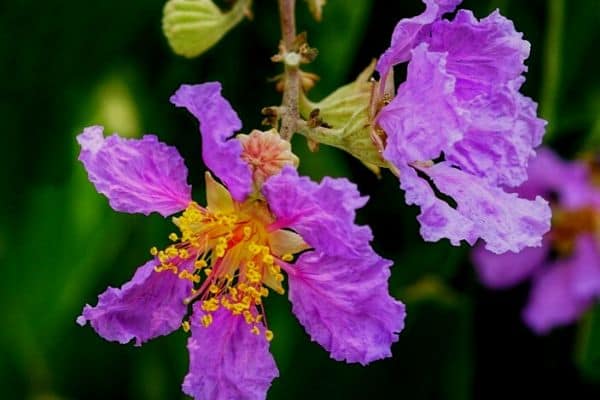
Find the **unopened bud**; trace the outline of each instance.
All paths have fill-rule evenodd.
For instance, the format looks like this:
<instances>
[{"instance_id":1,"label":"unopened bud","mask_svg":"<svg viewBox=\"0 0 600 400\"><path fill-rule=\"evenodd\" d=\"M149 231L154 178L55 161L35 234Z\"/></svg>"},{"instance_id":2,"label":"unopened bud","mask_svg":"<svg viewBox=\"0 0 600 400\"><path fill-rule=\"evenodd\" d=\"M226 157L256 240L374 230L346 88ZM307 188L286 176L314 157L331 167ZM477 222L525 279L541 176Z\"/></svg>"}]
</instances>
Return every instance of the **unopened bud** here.
<instances>
[{"instance_id":1,"label":"unopened bud","mask_svg":"<svg viewBox=\"0 0 600 400\"><path fill-rule=\"evenodd\" d=\"M241 134L236 137L242 143L242 157L248 164L252 170L253 180L256 187L260 188L267 178L276 174L286 165L290 165L297 166L299 161L297 156L292 153L290 143L282 139L279 135L276 130L272 129L268 131L253 130L250 134Z\"/></svg>"},{"instance_id":2,"label":"unopened bud","mask_svg":"<svg viewBox=\"0 0 600 400\"><path fill-rule=\"evenodd\" d=\"M175 53L187 57L194 57L200 55L218 42L225 34L242 20L244 16L248 14L251 0L237 0L233 7L227 12L223 12L210 0L169 0L164 7L163 16L163 31L168 40L169 44Z\"/></svg>"}]
</instances>

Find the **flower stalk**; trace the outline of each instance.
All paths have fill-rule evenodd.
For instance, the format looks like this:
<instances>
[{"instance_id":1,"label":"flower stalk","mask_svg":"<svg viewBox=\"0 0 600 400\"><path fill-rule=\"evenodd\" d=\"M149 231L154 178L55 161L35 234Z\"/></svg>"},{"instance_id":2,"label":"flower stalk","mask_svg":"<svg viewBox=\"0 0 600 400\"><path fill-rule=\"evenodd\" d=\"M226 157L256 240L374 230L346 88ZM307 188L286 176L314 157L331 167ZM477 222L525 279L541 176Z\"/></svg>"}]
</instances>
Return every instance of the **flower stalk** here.
<instances>
[{"instance_id":1,"label":"flower stalk","mask_svg":"<svg viewBox=\"0 0 600 400\"><path fill-rule=\"evenodd\" d=\"M279 0L280 24L281 24L284 68L284 75L283 79L284 85L282 104L281 124L279 132L283 139L289 141L292 137L296 129L296 124L299 118L299 111L298 107L300 91L300 75L299 66L300 58L299 54L295 52L296 26L295 19L295 0Z\"/></svg>"}]
</instances>

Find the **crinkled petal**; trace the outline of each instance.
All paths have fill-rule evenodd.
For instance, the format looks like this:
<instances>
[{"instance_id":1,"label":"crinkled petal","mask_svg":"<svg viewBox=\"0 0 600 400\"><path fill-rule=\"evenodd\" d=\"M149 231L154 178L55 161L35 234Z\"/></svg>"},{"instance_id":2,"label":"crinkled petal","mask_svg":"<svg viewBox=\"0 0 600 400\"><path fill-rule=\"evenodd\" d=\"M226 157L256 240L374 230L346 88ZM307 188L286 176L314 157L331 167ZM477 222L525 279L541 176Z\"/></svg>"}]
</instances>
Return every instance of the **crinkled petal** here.
<instances>
[{"instance_id":1,"label":"crinkled petal","mask_svg":"<svg viewBox=\"0 0 600 400\"><path fill-rule=\"evenodd\" d=\"M235 132L240 130L242 125L236 113L226 99L221 96L221 85L217 82L209 82L204 84L192 85L182 85L170 99L173 104L180 107L184 107L199 120L202 137L202 151L204 162L226 185L234 198L239 201L243 201L250 192L252 187L252 180L251 171L248 165L242 158L242 145L237 139L230 139Z\"/></svg>"},{"instance_id":2,"label":"crinkled petal","mask_svg":"<svg viewBox=\"0 0 600 400\"><path fill-rule=\"evenodd\" d=\"M438 20L431 27L431 36L427 38L431 51L447 52L447 71L457 78L457 89L461 96L468 97L494 85L504 85L518 77L528 69L523 62L528 58L530 50L530 44L522 38L523 34L516 31L513 23L496 11L479 22L469 10L459 10L452 21Z\"/></svg>"},{"instance_id":3,"label":"crinkled petal","mask_svg":"<svg viewBox=\"0 0 600 400\"><path fill-rule=\"evenodd\" d=\"M490 91L477 96L467 102L462 103L462 107L468 110L468 127L462 139L445 151L446 159L459 167L464 171L483 178L493 185L512 187L519 185L527 179L527 168L530 158L535 155L534 148L541 144L541 139L545 131L545 121L536 117L536 103L518 92L518 83L514 82L509 85L494 88Z\"/></svg>"},{"instance_id":4,"label":"crinkled petal","mask_svg":"<svg viewBox=\"0 0 600 400\"><path fill-rule=\"evenodd\" d=\"M486 249L499 254L508 251L518 252L526 247L532 247L541 245L542 236L549 230L551 213L548 203L542 198L537 196L535 200L520 199L515 193L507 193L497 187L491 186L481 179L452 167L446 161L427 168L420 168L421 171L429 176L437 188L444 194L451 197L457 204L456 210L474 223L476 234L486 242Z\"/></svg>"},{"instance_id":5,"label":"crinkled petal","mask_svg":"<svg viewBox=\"0 0 600 400\"><path fill-rule=\"evenodd\" d=\"M280 228L288 227L298 232L307 243L319 251L331 255L339 255L350 254L359 255L370 249L369 243L372 237L369 227L354 225L355 211L366 203L368 197L361 197L355 185L343 178L337 179L326 177L318 184L305 177L300 177L293 167L287 166L277 175L270 178L263 187L263 192L268 201L269 207L278 220L273 224Z\"/></svg>"},{"instance_id":6,"label":"crinkled petal","mask_svg":"<svg viewBox=\"0 0 600 400\"><path fill-rule=\"evenodd\" d=\"M386 159L394 164L428 160L438 158L444 149L448 148L462 137L461 117L462 111L457 105L454 96L454 78L445 71L445 54L429 52L425 43L413 50L413 57L408 66L407 80L399 88L396 97L379 114L377 122L387 134L387 143L383 154Z\"/></svg>"},{"instance_id":7,"label":"crinkled petal","mask_svg":"<svg viewBox=\"0 0 600 400\"><path fill-rule=\"evenodd\" d=\"M179 328L188 308L183 302L184 298L189 294L193 284L187 280L181 279L170 271L156 272L153 268L158 265L157 261L151 260L137 270L131 281L125 284L119 289L110 287L99 296L98 304L94 307L86 305L81 316L76 320L82 326L89 322L96 332L105 339L111 341L117 341L122 344L128 343L131 339L135 339L136 347L149 340L162 335L166 335Z\"/></svg>"},{"instance_id":8,"label":"crinkled petal","mask_svg":"<svg viewBox=\"0 0 600 400\"><path fill-rule=\"evenodd\" d=\"M435 242L444 238L448 238L453 245L458 246L461 240L465 240L472 245L476 242L478 236L475 230L475 224L445 202L437 198L434 192L428 182L417 175L416 171L410 167L400 165L400 188L405 191L406 203L417 205L421 208L421 213L417 218L421 225L420 232L423 238L427 241Z\"/></svg>"},{"instance_id":9,"label":"crinkled petal","mask_svg":"<svg viewBox=\"0 0 600 400\"><path fill-rule=\"evenodd\" d=\"M289 297L293 305L293 311L312 338L330 352L333 359L352 363L357 362L364 365L372 361L391 356L391 345L398 340L398 333L404 328L405 306L388 295L389 262L372 253L359 258L334 257L318 252L310 252L302 255L294 265L287 268L289 284Z\"/></svg>"},{"instance_id":10,"label":"crinkled petal","mask_svg":"<svg viewBox=\"0 0 600 400\"><path fill-rule=\"evenodd\" d=\"M537 270L543 267L545 262L549 255L550 248L550 244L548 240L544 240L542 246L526 248L517 253L512 252L508 252L501 254L495 254L485 249L482 245L478 246L473 249L472 257L473 263L483 284L491 288L498 289L508 288L520 283L532 276Z\"/></svg>"},{"instance_id":11,"label":"crinkled petal","mask_svg":"<svg viewBox=\"0 0 600 400\"><path fill-rule=\"evenodd\" d=\"M573 266L570 259L556 262L551 266L540 272L533 282L528 303L523 312L523 318L528 326L535 332L539 334L544 334L556 327L572 323L578 319L592 303L590 299L574 295L573 286Z\"/></svg>"},{"instance_id":12,"label":"crinkled petal","mask_svg":"<svg viewBox=\"0 0 600 400\"><path fill-rule=\"evenodd\" d=\"M430 27L433 22L441 18L444 13L452 12L460 4L462 0L422 0L426 7L425 11L416 17L400 20L394 29L390 46L382 55L378 61L376 68L384 81L388 73L393 66L409 60L411 55L411 50L419 44L430 32Z\"/></svg>"},{"instance_id":13,"label":"crinkled petal","mask_svg":"<svg viewBox=\"0 0 600 400\"><path fill-rule=\"evenodd\" d=\"M185 393L197 400L230 400L235 399L256 400L265 399L272 380L278 377L278 371L274 360L269 351L269 346L262 327L259 336L252 333L251 328L240 315L234 315L226 309L222 308L213 313L213 323L207 327L202 326L199 321L203 312L196 302L192 322L192 335L188 341L188 348L190 356L190 364L189 371L184 380L182 387Z\"/></svg>"},{"instance_id":14,"label":"crinkled petal","mask_svg":"<svg viewBox=\"0 0 600 400\"><path fill-rule=\"evenodd\" d=\"M83 164L91 181L99 192L107 197L112 208L121 212L149 214L156 211L165 217L185 209L191 200L191 188L187 183L187 170L183 160L175 148L162 143L153 135L146 135L140 139L124 139L115 134L105 138L102 126L94 126L86 128L77 138L81 148L79 159Z\"/></svg>"}]
</instances>

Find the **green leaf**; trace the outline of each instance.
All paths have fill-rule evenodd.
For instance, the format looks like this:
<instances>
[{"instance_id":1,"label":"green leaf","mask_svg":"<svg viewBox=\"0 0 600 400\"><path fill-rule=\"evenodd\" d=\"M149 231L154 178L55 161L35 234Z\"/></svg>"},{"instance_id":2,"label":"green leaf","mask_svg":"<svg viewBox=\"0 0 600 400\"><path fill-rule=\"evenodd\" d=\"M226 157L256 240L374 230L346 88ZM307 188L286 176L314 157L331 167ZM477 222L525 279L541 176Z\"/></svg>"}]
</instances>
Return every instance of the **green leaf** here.
<instances>
[{"instance_id":1,"label":"green leaf","mask_svg":"<svg viewBox=\"0 0 600 400\"><path fill-rule=\"evenodd\" d=\"M596 305L585 317L581 323L579 329L579 333L576 354L576 361L578 366L583 374L590 379L600 381L600 305Z\"/></svg>"}]
</instances>

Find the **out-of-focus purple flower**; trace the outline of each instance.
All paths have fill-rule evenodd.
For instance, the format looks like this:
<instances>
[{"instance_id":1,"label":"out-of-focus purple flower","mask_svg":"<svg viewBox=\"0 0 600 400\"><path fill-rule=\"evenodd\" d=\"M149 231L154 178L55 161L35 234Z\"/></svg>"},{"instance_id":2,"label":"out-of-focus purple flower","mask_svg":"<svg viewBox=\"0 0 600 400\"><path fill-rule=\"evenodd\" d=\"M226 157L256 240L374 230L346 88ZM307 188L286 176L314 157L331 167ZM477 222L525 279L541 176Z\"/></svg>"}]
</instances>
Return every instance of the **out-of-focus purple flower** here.
<instances>
[{"instance_id":1,"label":"out-of-focus purple flower","mask_svg":"<svg viewBox=\"0 0 600 400\"><path fill-rule=\"evenodd\" d=\"M404 306L388 294L387 284L391 262L378 256L369 245L372 236L369 227L354 225L355 213L367 201L348 180L325 178L320 184L299 176L294 167L297 159L276 132L253 132L240 140L229 137L240 128L239 118L221 94L218 82L199 85L183 85L172 98L173 103L189 110L200 120L204 159L209 167L224 181L225 187L206 174L207 205L203 207L191 200L191 189L187 182L187 170L178 152L149 135L139 140L104 137L101 126L86 128L78 138L81 148L80 158L97 190L107 196L116 211L150 213L155 211L165 216L184 211L172 220L181 232L168 236L174 242L163 250L151 249L152 259L138 269L132 280L119 289L109 288L100 296L97 306L86 305L77 321L81 326L89 322L99 335L108 340L126 343L133 339L138 346L155 337L168 334L182 326L193 333L188 342L190 369L184 381L183 392L197 399L263 399L278 370L267 347L274 334L268 329L263 300L271 290L283 294L284 272L289 278L289 295L294 312L311 337L329 351L334 359L365 364L391 355L391 345L397 340L404 323Z\"/></svg>"},{"instance_id":2,"label":"out-of-focus purple flower","mask_svg":"<svg viewBox=\"0 0 600 400\"><path fill-rule=\"evenodd\" d=\"M498 289L510 287L529 279L533 282L528 303L523 312L523 317L528 326L537 333L543 334L558 326L569 324L577 320L600 296L600 190L593 184L591 171L584 162L564 162L548 149L540 149L536 158L531 161L528 170L529 180L514 190L526 199L540 195L552 199L553 227L544 238L542 247L525 249L520 253L493 254L478 245L473 252L473 261L481 280L486 286Z\"/></svg>"},{"instance_id":3,"label":"out-of-focus purple flower","mask_svg":"<svg viewBox=\"0 0 600 400\"><path fill-rule=\"evenodd\" d=\"M420 16L400 21L394 31L390 48L380 58L377 67L382 77L382 86L393 65L408 61L406 81L400 85L394 98L378 112L376 122L386 139L382 154L399 175L402 189L406 192L407 203L420 206L421 233L425 240L432 241L447 238L456 246L463 239L472 245L479 237L485 241L487 249L495 253L514 252L541 244L541 237L550 227L550 210L546 201L539 197L527 201L505 192L503 188L517 186L527 178L528 160L535 155L534 148L540 145L546 122L536 117L536 104L518 91L525 80L522 74L527 69L524 63L529 54L529 45L515 29L512 22L496 12L478 21L469 10L459 10L453 20L442 20L443 13L453 12L460 0L424 0L427 9Z\"/></svg>"}]
</instances>

